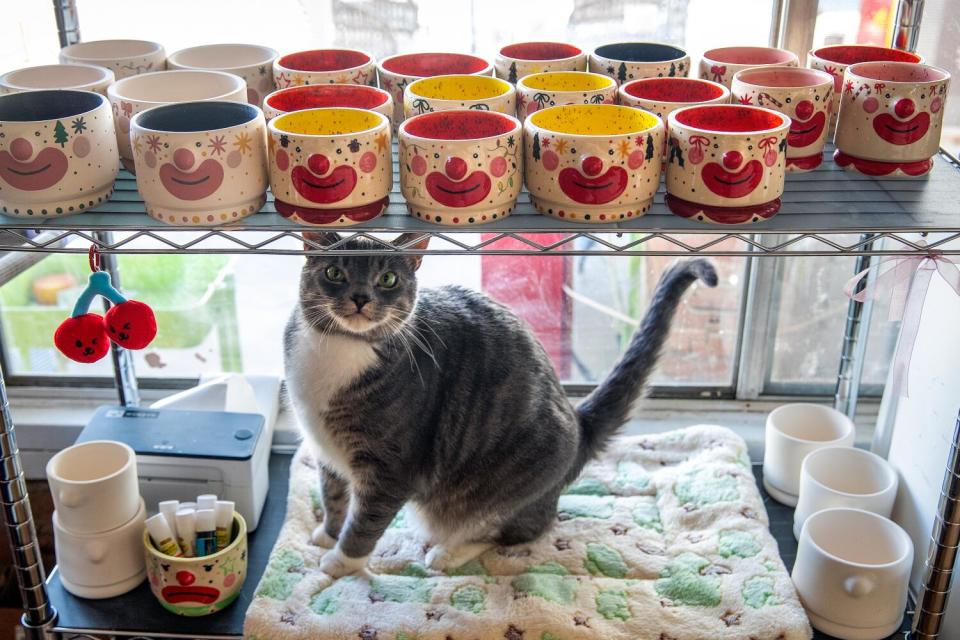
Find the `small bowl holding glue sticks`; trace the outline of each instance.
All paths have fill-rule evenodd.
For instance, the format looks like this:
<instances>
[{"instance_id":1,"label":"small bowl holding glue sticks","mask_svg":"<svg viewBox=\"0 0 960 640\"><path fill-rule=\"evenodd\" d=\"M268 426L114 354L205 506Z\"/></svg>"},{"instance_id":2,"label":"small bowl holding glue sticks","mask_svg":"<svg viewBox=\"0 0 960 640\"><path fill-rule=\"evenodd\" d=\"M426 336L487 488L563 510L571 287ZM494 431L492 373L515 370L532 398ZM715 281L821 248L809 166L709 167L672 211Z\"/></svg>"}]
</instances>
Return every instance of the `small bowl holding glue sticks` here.
<instances>
[{"instance_id":1,"label":"small bowl holding glue sticks","mask_svg":"<svg viewBox=\"0 0 960 640\"><path fill-rule=\"evenodd\" d=\"M148 519L143 541L145 549L147 572L152 592L163 607L173 613L186 616L201 616L214 613L228 606L238 597L247 572L247 531L246 522L229 501L215 501L213 509L186 507L180 506L173 512L174 526L170 527L164 510ZM166 507L166 513L170 513L170 507Z\"/></svg>"}]
</instances>

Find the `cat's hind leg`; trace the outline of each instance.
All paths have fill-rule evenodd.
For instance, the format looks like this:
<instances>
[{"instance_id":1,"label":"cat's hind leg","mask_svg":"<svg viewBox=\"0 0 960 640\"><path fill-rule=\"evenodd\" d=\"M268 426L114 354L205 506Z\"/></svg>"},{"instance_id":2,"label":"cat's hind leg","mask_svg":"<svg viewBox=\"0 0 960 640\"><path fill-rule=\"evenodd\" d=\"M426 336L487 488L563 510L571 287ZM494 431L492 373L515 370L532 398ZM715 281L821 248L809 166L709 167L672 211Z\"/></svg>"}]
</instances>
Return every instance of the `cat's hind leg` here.
<instances>
[{"instance_id":1,"label":"cat's hind leg","mask_svg":"<svg viewBox=\"0 0 960 640\"><path fill-rule=\"evenodd\" d=\"M426 555L426 563L429 568L440 571L448 571L462 566L475 559L496 545L491 542L468 542L449 547L446 543L436 544Z\"/></svg>"},{"instance_id":2,"label":"cat's hind leg","mask_svg":"<svg viewBox=\"0 0 960 640\"><path fill-rule=\"evenodd\" d=\"M495 538L496 543L505 546L527 543L536 539L548 530L556 521L558 500L562 488L556 488L516 512L500 529L498 534Z\"/></svg>"}]
</instances>

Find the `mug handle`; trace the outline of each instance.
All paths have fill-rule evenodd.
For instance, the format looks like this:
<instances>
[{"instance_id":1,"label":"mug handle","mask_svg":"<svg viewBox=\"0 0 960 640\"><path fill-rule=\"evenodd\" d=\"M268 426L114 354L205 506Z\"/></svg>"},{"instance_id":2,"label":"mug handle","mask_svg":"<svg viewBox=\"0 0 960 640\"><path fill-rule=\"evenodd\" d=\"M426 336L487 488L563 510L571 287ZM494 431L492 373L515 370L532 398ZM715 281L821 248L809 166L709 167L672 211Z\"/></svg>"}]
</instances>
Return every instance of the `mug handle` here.
<instances>
[{"instance_id":1,"label":"mug handle","mask_svg":"<svg viewBox=\"0 0 960 640\"><path fill-rule=\"evenodd\" d=\"M867 596L875 589L876 585L872 579L866 576L852 575L843 580L843 588L846 593L855 598L859 598Z\"/></svg>"}]
</instances>

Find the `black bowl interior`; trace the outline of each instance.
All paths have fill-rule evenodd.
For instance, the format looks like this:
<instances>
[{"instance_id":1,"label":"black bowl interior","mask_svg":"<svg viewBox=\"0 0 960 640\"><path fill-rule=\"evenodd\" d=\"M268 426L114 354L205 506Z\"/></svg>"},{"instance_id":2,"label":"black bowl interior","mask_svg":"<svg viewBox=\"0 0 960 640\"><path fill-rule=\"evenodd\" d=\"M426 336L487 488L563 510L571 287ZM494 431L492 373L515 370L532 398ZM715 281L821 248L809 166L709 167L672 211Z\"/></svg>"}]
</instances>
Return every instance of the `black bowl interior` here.
<instances>
[{"instance_id":1,"label":"black bowl interior","mask_svg":"<svg viewBox=\"0 0 960 640\"><path fill-rule=\"evenodd\" d=\"M165 105L149 109L136 116L136 123L142 128L156 131L175 132L190 132L215 130L239 125L249 122L255 118L260 111L255 106L244 103L213 101L200 101Z\"/></svg>"},{"instance_id":2,"label":"black bowl interior","mask_svg":"<svg viewBox=\"0 0 960 640\"><path fill-rule=\"evenodd\" d=\"M37 121L67 118L90 112L103 104L105 100L103 96L90 92L70 90L42 90L24 92L0 96L0 121Z\"/></svg>"},{"instance_id":3,"label":"black bowl interior","mask_svg":"<svg viewBox=\"0 0 960 640\"><path fill-rule=\"evenodd\" d=\"M686 55L683 50L673 46L654 43L616 43L601 46L596 49L596 54L608 59L632 62L661 62L675 60Z\"/></svg>"}]
</instances>

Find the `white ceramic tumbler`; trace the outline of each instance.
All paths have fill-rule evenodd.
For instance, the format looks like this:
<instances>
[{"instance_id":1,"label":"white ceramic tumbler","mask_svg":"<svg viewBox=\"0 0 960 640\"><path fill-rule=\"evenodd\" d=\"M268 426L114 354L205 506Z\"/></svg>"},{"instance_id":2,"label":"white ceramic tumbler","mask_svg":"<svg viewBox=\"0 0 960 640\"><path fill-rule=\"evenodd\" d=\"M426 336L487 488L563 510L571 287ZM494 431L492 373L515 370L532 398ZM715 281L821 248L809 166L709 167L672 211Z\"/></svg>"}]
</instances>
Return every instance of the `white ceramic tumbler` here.
<instances>
[{"instance_id":1,"label":"white ceramic tumbler","mask_svg":"<svg viewBox=\"0 0 960 640\"><path fill-rule=\"evenodd\" d=\"M851 447L826 447L815 451L806 456L802 464L799 497L794 516L794 535L798 539L805 520L818 511L829 508L844 507L860 509L890 518L897 492L898 478L896 471L886 460L871 452Z\"/></svg>"},{"instance_id":2,"label":"white ceramic tumbler","mask_svg":"<svg viewBox=\"0 0 960 640\"><path fill-rule=\"evenodd\" d=\"M847 416L831 408L813 404L796 403L779 406L769 414L766 422L763 470L763 484L768 493L777 501L788 506L797 506L801 465L808 454L822 447L833 446L852 447L855 435L854 425Z\"/></svg>"},{"instance_id":3,"label":"white ceramic tumbler","mask_svg":"<svg viewBox=\"0 0 960 640\"><path fill-rule=\"evenodd\" d=\"M135 452L127 445L119 442L103 440L86 442L69 447L57 453L47 464L46 473L58 519L62 527L72 533L80 535L109 531L127 523L136 515L141 503L139 492Z\"/></svg>"},{"instance_id":4,"label":"white ceramic tumbler","mask_svg":"<svg viewBox=\"0 0 960 640\"><path fill-rule=\"evenodd\" d=\"M888 637L898 629L904 615L913 556L913 547L909 535L894 522L876 514L858 509L835 508L819 511L807 519L802 529L792 578L812 625L818 630L842 640L878 640Z\"/></svg>"}]
</instances>

